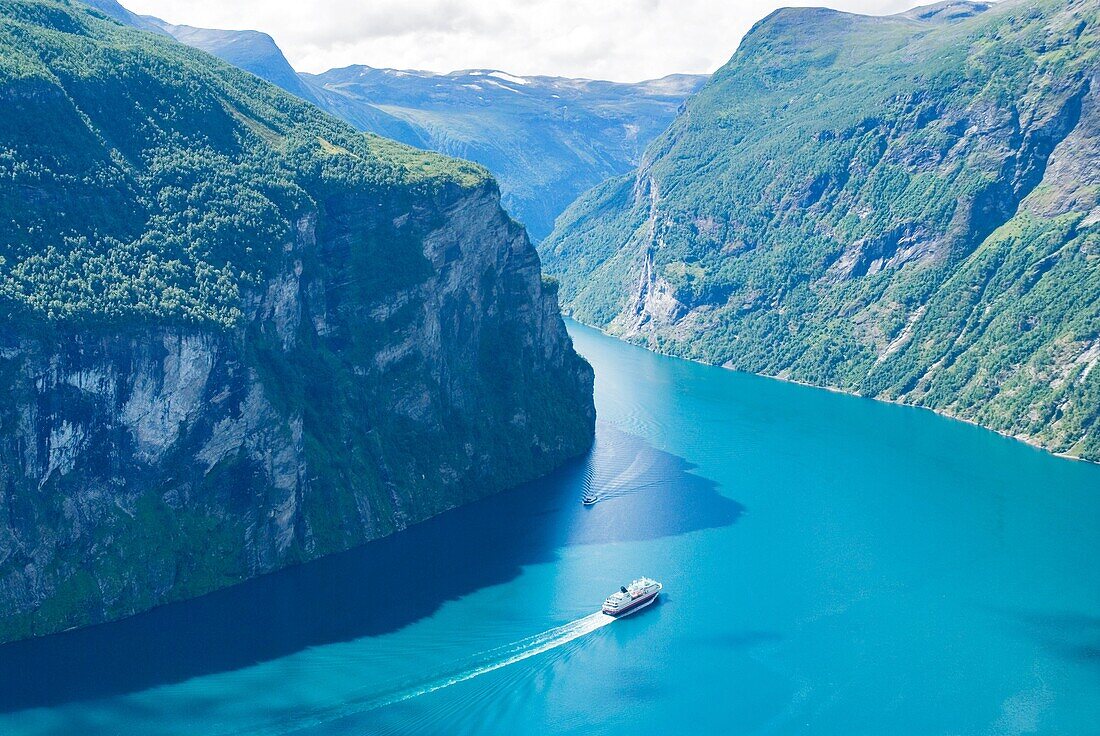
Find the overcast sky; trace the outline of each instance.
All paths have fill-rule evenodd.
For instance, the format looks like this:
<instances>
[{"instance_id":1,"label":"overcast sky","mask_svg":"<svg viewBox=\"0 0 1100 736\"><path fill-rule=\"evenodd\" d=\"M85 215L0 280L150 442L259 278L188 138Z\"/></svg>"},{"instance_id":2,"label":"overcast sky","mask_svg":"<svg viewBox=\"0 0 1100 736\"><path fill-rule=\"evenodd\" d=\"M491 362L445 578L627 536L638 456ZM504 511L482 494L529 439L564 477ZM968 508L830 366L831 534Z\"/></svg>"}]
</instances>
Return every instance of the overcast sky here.
<instances>
[{"instance_id":1,"label":"overcast sky","mask_svg":"<svg viewBox=\"0 0 1100 736\"><path fill-rule=\"evenodd\" d=\"M782 5L827 5L838 9L871 14L890 14L921 3L917 0L848 0L780 2L765 0L122 0L123 5L136 12L154 15L172 23L214 28L262 30L272 35L297 70L315 72L350 64L445 71L468 68L493 68L524 75L542 74L633 81L679 72L710 72L726 62L750 25Z\"/></svg>"}]
</instances>

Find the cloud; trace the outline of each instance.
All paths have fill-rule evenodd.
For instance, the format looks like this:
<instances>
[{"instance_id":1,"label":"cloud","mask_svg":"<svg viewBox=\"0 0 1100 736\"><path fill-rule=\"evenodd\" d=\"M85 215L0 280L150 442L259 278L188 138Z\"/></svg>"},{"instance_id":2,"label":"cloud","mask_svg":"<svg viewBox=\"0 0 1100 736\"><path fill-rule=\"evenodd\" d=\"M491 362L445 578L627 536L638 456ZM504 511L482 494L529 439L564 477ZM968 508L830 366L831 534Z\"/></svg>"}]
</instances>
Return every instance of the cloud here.
<instances>
[{"instance_id":1,"label":"cloud","mask_svg":"<svg viewBox=\"0 0 1100 736\"><path fill-rule=\"evenodd\" d=\"M296 69L313 72L350 64L443 71L465 68L497 68L520 74L544 74L634 81L679 72L710 72L725 63L751 25L784 3L771 0L365 0L235 0L123 0L129 9L173 22L204 27L263 30L272 35ZM842 10L874 14L901 12L913 4L908 0L799 0L798 5L828 5Z\"/></svg>"}]
</instances>

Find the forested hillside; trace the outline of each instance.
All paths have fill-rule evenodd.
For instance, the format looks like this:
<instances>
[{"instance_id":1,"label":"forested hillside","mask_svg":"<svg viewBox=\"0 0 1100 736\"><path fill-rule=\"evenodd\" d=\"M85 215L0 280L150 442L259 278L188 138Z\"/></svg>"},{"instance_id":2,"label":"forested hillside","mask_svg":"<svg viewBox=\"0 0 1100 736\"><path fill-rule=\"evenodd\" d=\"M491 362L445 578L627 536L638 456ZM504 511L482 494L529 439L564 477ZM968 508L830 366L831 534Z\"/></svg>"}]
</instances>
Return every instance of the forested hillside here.
<instances>
[{"instance_id":1,"label":"forested hillside","mask_svg":"<svg viewBox=\"0 0 1100 736\"><path fill-rule=\"evenodd\" d=\"M1099 7L1094 0L1008 0L999 4L948 2L889 17L868 17L821 9L784 9L774 13L751 30L730 62L692 99L670 129L650 146L638 171L592 189L567 212L541 250L548 271L562 279L563 301L577 318L658 350L736 368L933 408L1074 455L1100 460L1100 261L1100 152Z\"/></svg>"}]
</instances>

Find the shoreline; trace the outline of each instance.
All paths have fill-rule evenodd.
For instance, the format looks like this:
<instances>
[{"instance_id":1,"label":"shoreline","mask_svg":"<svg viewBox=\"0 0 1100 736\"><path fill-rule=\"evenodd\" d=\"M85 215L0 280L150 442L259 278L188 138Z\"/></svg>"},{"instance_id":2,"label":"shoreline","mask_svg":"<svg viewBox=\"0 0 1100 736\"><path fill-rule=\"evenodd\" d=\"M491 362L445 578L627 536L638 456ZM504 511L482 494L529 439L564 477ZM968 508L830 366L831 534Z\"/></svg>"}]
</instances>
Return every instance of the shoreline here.
<instances>
[{"instance_id":1,"label":"shoreline","mask_svg":"<svg viewBox=\"0 0 1100 736\"><path fill-rule=\"evenodd\" d=\"M661 356L705 366L777 381L870 401L931 412L943 418L961 422L1021 443L1054 457L1094 465L1100 465L1100 461L1055 451L1047 447L1030 437L1011 434L982 424L974 420L952 414L946 410L897 400L862 395L853 391L831 386L824 386L790 378L732 368L661 351L630 341L597 326L585 323L570 315L562 314L563 318L582 326L596 331L607 337Z\"/></svg>"}]
</instances>

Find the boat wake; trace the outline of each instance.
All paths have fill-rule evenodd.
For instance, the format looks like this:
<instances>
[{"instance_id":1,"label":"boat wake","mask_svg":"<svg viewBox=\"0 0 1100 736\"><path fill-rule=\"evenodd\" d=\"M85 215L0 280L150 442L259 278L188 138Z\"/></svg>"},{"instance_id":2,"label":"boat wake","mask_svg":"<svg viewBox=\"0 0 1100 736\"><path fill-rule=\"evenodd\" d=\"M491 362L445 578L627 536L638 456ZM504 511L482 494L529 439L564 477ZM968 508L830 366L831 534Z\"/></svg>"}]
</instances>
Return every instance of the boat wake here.
<instances>
[{"instance_id":1,"label":"boat wake","mask_svg":"<svg viewBox=\"0 0 1100 736\"><path fill-rule=\"evenodd\" d=\"M615 621L614 617L598 612L569 623L499 648L487 651L475 657L477 663L463 670L421 685L403 690L372 701L360 710L372 710L426 695L535 656L573 641Z\"/></svg>"},{"instance_id":2,"label":"boat wake","mask_svg":"<svg viewBox=\"0 0 1100 736\"><path fill-rule=\"evenodd\" d=\"M585 470L583 485L582 500L585 505L591 505L599 502L630 495L641 490L663 485L669 482L669 478L654 465L653 459L637 453L626 467L616 470L596 466L595 461L591 461Z\"/></svg>"},{"instance_id":3,"label":"boat wake","mask_svg":"<svg viewBox=\"0 0 1100 736\"><path fill-rule=\"evenodd\" d=\"M308 729L343 718L362 714L436 692L530 658L562 646L614 622L615 618L601 612L597 612L563 625L474 656L472 663L431 680L408 685L388 692L346 702L338 707L310 713L288 730L286 722L279 725L277 733L291 733Z\"/></svg>"}]
</instances>

